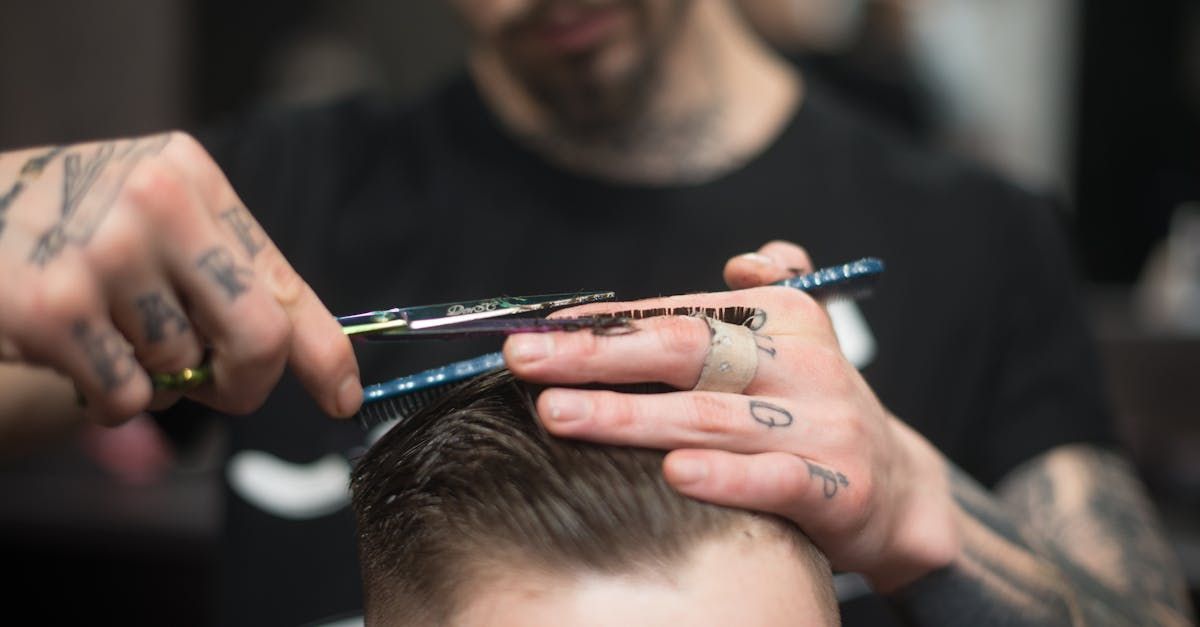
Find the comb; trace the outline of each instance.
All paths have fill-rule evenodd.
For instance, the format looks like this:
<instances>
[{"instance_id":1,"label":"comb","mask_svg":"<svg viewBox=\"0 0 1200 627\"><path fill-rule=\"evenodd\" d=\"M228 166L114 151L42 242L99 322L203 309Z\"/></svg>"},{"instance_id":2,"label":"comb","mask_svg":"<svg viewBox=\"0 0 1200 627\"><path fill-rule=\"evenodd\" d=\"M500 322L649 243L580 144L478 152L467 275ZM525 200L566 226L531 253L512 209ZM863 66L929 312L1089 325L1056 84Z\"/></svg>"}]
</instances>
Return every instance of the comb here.
<instances>
[{"instance_id":1,"label":"comb","mask_svg":"<svg viewBox=\"0 0 1200 627\"><path fill-rule=\"evenodd\" d=\"M476 376L506 367L501 353L490 353L482 356L446 365L364 388L364 404L357 417L364 427L402 420L432 402L455 390L459 385ZM706 316L731 324L744 325L754 329L761 321L762 309L741 306L719 307L688 306L684 307L637 309L595 314L589 318L561 319L572 321L559 329L541 328L535 330L588 330L601 335L614 335L636 331L629 321L659 316ZM883 260L868 257L777 282L773 284L798 289L823 302L861 298L869 295L884 270ZM664 391L662 384L635 384L627 389L631 392ZM528 319L507 324L545 324L550 319ZM614 386L601 386L610 390Z\"/></svg>"},{"instance_id":2,"label":"comb","mask_svg":"<svg viewBox=\"0 0 1200 627\"><path fill-rule=\"evenodd\" d=\"M364 404L356 416L364 428L409 416L429 403L452 391L458 386L476 376L501 369L506 366L502 354L496 352L465 360L456 362L377 384L364 387Z\"/></svg>"}]
</instances>

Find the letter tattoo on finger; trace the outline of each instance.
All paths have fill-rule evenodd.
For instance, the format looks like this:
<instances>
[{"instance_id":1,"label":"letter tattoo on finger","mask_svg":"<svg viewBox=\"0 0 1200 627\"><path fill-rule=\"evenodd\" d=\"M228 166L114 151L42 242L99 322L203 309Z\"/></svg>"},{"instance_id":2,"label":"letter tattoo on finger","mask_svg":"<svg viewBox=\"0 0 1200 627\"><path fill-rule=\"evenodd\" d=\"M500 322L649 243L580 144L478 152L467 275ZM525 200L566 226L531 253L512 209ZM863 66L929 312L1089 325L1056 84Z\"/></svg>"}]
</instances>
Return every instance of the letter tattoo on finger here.
<instances>
[{"instance_id":1,"label":"letter tattoo on finger","mask_svg":"<svg viewBox=\"0 0 1200 627\"><path fill-rule=\"evenodd\" d=\"M753 335L757 349L773 359L777 354L777 350L774 345L773 336L761 334L754 332Z\"/></svg>"},{"instance_id":2,"label":"letter tattoo on finger","mask_svg":"<svg viewBox=\"0 0 1200 627\"><path fill-rule=\"evenodd\" d=\"M836 496L840 488L849 488L849 482L846 476L842 473L831 470L810 462L807 460L803 460L808 468L810 478L818 478L822 481L823 494L826 499L831 499Z\"/></svg>"},{"instance_id":3,"label":"letter tattoo on finger","mask_svg":"<svg viewBox=\"0 0 1200 627\"><path fill-rule=\"evenodd\" d=\"M203 253L198 259L196 264L206 275L220 286L232 302L249 289L249 282L253 276L253 272L248 268L237 265L233 256L229 249L223 246L217 246Z\"/></svg>"},{"instance_id":4,"label":"letter tattoo on finger","mask_svg":"<svg viewBox=\"0 0 1200 627\"><path fill-rule=\"evenodd\" d=\"M744 325L753 331L760 331L766 324L769 317L765 309L755 309L753 313L744 323Z\"/></svg>"},{"instance_id":5,"label":"letter tattoo on finger","mask_svg":"<svg viewBox=\"0 0 1200 627\"><path fill-rule=\"evenodd\" d=\"M255 221L245 207L236 206L218 214L220 219L228 225L235 235L250 258L254 258L264 247L264 242L254 235L257 229Z\"/></svg>"},{"instance_id":6,"label":"letter tattoo on finger","mask_svg":"<svg viewBox=\"0 0 1200 627\"><path fill-rule=\"evenodd\" d=\"M178 309L169 304L161 292L151 292L136 299L135 304L142 317L144 333L146 341L151 344L160 342L166 338L166 331L168 326L174 326L176 335L191 329L187 317Z\"/></svg>"},{"instance_id":7,"label":"letter tattoo on finger","mask_svg":"<svg viewBox=\"0 0 1200 627\"><path fill-rule=\"evenodd\" d=\"M751 400L749 403L750 414L755 421L768 427L768 428L787 427L791 425L794 421L792 414L786 410L776 405L764 401L756 400Z\"/></svg>"},{"instance_id":8,"label":"letter tattoo on finger","mask_svg":"<svg viewBox=\"0 0 1200 627\"><path fill-rule=\"evenodd\" d=\"M72 326L72 336L83 350L104 391L113 391L132 378L138 370L137 362L133 358L133 351L124 338L114 331L95 330L86 320L78 320Z\"/></svg>"}]
</instances>

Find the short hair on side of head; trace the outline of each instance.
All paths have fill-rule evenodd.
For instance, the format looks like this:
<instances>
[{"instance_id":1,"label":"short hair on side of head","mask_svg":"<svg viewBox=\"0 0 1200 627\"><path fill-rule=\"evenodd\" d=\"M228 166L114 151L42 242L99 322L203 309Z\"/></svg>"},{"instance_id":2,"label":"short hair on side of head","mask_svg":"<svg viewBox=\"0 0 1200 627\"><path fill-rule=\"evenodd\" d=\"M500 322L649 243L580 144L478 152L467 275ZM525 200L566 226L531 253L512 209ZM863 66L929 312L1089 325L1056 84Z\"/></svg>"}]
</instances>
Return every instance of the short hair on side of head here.
<instances>
[{"instance_id":1,"label":"short hair on side of head","mask_svg":"<svg viewBox=\"0 0 1200 627\"><path fill-rule=\"evenodd\" d=\"M460 607L461 593L483 565L511 560L550 572L620 574L668 568L679 564L698 543L747 523L761 523L791 540L822 589L813 590L824 612L837 619L828 563L795 526L774 517L708 504L680 495L665 482L661 469L663 452L559 439L547 433L537 419L529 391L505 370L476 379L395 425L356 463L351 482L369 620L386 618L409 624L445 624Z\"/></svg>"}]
</instances>

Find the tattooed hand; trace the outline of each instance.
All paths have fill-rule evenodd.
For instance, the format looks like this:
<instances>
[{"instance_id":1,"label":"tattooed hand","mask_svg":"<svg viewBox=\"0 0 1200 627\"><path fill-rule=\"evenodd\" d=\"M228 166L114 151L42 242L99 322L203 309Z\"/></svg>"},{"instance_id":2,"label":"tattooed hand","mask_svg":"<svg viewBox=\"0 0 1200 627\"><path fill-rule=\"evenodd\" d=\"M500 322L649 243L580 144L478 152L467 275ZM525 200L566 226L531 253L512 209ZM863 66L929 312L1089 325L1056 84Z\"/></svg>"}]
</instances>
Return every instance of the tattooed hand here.
<instances>
[{"instance_id":1,"label":"tattooed hand","mask_svg":"<svg viewBox=\"0 0 1200 627\"><path fill-rule=\"evenodd\" d=\"M557 435L671 450L664 462L665 478L682 493L711 502L774 513L795 521L831 559L835 568L865 573L879 590L891 589L950 562L958 549L952 502L941 456L929 443L887 412L853 366L844 359L824 308L803 293L784 287L757 287L733 292L683 296L632 303L591 305L564 311L560 315L691 306L757 308L761 312L746 324L754 331L759 359L754 377L742 394L695 391L648 394L557 388L545 390L536 406L547 429ZM703 319L665 315L639 320L638 332L611 338L582 334L523 335L509 338L504 351L509 368L521 378L547 384L659 382L686 391L696 384L710 346L710 331ZM771 243L756 255L734 258L726 268L726 279L734 288L763 285L812 268L805 252L791 244Z\"/></svg>"},{"instance_id":2,"label":"tattooed hand","mask_svg":"<svg viewBox=\"0 0 1200 627\"><path fill-rule=\"evenodd\" d=\"M178 394L154 393L147 373L169 373L196 366L208 355L213 367L213 382L187 395L228 413L247 413L260 405L288 363L327 413L344 416L354 413L362 396L354 355L335 321L246 210L216 164L195 140L181 132L163 135L8 153L0 163L0 336L0 359L52 367L72 379L86 400L87 414L97 421L112 423L176 401Z\"/></svg>"}]
</instances>

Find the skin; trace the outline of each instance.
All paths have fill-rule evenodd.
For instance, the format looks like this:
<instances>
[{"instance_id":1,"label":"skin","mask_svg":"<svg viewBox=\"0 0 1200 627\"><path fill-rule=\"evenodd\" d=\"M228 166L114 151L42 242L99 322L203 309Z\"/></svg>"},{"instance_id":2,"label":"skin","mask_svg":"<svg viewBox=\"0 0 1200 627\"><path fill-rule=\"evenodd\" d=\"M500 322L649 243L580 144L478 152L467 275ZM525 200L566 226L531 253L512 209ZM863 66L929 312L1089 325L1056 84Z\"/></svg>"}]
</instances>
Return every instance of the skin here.
<instances>
[{"instance_id":1,"label":"skin","mask_svg":"<svg viewBox=\"0 0 1200 627\"><path fill-rule=\"evenodd\" d=\"M1088 446L1059 447L1028 461L991 494L954 470L929 443L888 412L840 353L824 310L802 295L775 287L673 299L672 304L763 307L769 318L759 333L773 340L774 356L760 359L759 373L742 395L689 392L637 396L550 388L537 400L548 430L566 436L668 449L664 475L682 493L713 502L776 513L797 522L839 569L861 571L918 624L1188 624L1191 616L1181 577L1143 490L1124 459ZM112 423L176 399L152 394L147 374L195 365L210 346L217 381L189 395L226 412L243 413L259 406L287 363L327 413L348 416L362 400L353 353L330 314L251 218L237 215L244 207L211 159L192 138L177 134L0 154L0 362L3 433L25 433L18 425L45 418L44 426L77 421L59 371L85 396L90 419ZM457 5L474 37L469 61L478 86L503 125L549 160L594 177L668 185L714 179L750 159L772 140L801 101L800 79L750 35L727 2L607 1L457 0ZM599 339L588 334L515 337L504 345L510 369L523 378L551 385L590 382L662 381L687 390L698 377L709 337L707 326L690 318L647 319L640 333ZM728 263L725 277L732 288L755 288L812 266L802 249L776 241ZM529 43L549 23L556 46ZM610 10L600 27L589 10Z\"/></svg>"},{"instance_id":2,"label":"skin","mask_svg":"<svg viewBox=\"0 0 1200 627\"><path fill-rule=\"evenodd\" d=\"M789 118L803 95L799 76L749 32L729 3L680 0L592 0L585 2L458 0L453 2L474 38L468 62L486 102L511 132L550 160L566 168L613 180L651 184L707 181L744 163L771 142ZM552 34L572 30L559 24L575 25L577 33L592 26L594 35L563 44Z\"/></svg>"},{"instance_id":3,"label":"skin","mask_svg":"<svg viewBox=\"0 0 1200 627\"><path fill-rule=\"evenodd\" d=\"M955 625L985 619L987 625L1188 625L1191 617L1182 577L1149 502L1128 463L1115 454L1082 445L1060 447L1031 460L1011 474L994 495L952 467L933 446L887 411L840 352L827 314L804 294L776 287L754 287L741 291L589 306L563 311L559 315L694 305L720 306L757 304L767 319L756 334L769 337L774 355L760 354L756 376L742 394L685 391L652 395L550 388L536 402L544 426L555 435L670 450L663 467L666 479L683 494L721 504L776 513L797 523L839 570L859 571L917 625ZM638 321L638 333L607 337L563 333L509 338L504 348L508 366L518 376L544 384L662 382L687 391L698 379L710 339L706 324L693 318L665 317ZM786 242L772 242L757 252L732 259L726 266L726 280L734 289L766 284L812 266L804 250Z\"/></svg>"},{"instance_id":4,"label":"skin","mask_svg":"<svg viewBox=\"0 0 1200 627\"><path fill-rule=\"evenodd\" d=\"M213 161L194 139L181 133L171 134L6 153L0 163L0 270L5 276L0 298L0 386L13 391L0 406L0 429L6 449L44 437L86 418L105 424L117 424L150 408L163 407L179 399L179 393L153 393L149 372L172 372L199 364L208 349L216 381L187 395L228 413L247 413L260 405L288 363L328 414L352 415L361 398L357 366L349 345L330 314L258 226ZM77 406L74 389L85 399L85 409Z\"/></svg>"},{"instance_id":5,"label":"skin","mask_svg":"<svg viewBox=\"0 0 1200 627\"><path fill-rule=\"evenodd\" d=\"M754 625L764 627L813 627L839 624L823 614L816 596L816 577L829 577L828 573L818 575L779 534L755 534L739 531L699 544L680 566L670 567L670 573L650 572L617 575L592 573L564 575L527 568L504 567L471 590L469 603L449 622L458 627L555 627L567 624L582 627L620 626L641 627Z\"/></svg>"}]
</instances>

